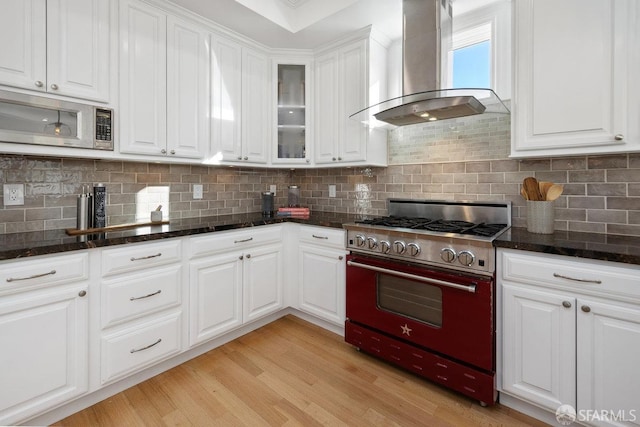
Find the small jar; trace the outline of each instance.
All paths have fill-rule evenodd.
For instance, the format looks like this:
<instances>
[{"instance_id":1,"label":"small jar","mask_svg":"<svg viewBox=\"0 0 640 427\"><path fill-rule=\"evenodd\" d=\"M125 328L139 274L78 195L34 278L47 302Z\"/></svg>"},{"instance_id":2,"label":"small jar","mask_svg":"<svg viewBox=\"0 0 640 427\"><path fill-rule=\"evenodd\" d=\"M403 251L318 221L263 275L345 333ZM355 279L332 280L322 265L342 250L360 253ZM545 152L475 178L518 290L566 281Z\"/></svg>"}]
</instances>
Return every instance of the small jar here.
<instances>
[{"instance_id":1,"label":"small jar","mask_svg":"<svg viewBox=\"0 0 640 427\"><path fill-rule=\"evenodd\" d=\"M295 185L290 185L288 188L288 207L298 207L300 206L299 197L300 193L299 192L299 187Z\"/></svg>"},{"instance_id":2,"label":"small jar","mask_svg":"<svg viewBox=\"0 0 640 427\"><path fill-rule=\"evenodd\" d=\"M274 193L270 192L263 192L262 195L262 215L265 216L272 216L274 212Z\"/></svg>"}]
</instances>

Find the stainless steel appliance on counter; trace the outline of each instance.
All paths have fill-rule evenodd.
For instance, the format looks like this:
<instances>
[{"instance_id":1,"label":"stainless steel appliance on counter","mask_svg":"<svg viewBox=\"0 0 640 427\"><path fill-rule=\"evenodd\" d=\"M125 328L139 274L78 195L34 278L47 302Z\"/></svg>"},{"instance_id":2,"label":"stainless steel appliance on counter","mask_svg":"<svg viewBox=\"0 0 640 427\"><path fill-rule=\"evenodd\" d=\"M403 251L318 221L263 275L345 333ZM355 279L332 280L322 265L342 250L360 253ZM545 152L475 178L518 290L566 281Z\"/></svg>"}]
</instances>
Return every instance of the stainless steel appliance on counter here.
<instances>
[{"instance_id":1,"label":"stainless steel appliance on counter","mask_svg":"<svg viewBox=\"0 0 640 427\"><path fill-rule=\"evenodd\" d=\"M483 405L495 404L497 394L495 380L495 250L491 241L511 226L511 202L456 202L421 200L391 199L387 202L390 216L346 224L347 247L351 252L347 259L347 275L345 340L360 349L476 399Z\"/></svg>"},{"instance_id":2,"label":"stainless steel appliance on counter","mask_svg":"<svg viewBox=\"0 0 640 427\"><path fill-rule=\"evenodd\" d=\"M112 109L39 96L0 90L0 142L44 145L105 150L114 150L113 129L114 113Z\"/></svg>"}]
</instances>

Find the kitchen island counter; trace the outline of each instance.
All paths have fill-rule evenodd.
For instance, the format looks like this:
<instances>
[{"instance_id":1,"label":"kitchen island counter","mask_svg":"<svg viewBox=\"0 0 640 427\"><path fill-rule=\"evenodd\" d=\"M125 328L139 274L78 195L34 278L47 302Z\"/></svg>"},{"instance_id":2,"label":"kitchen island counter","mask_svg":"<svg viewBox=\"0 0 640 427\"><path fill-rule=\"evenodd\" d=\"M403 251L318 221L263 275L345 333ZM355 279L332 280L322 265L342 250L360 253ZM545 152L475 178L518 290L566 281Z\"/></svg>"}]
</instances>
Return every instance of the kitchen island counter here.
<instances>
[{"instance_id":1,"label":"kitchen island counter","mask_svg":"<svg viewBox=\"0 0 640 427\"><path fill-rule=\"evenodd\" d=\"M584 258L605 261L640 265L640 237L565 231L556 231L552 234L536 234L528 232L525 228L512 228L511 228L494 240L494 246L504 248Z\"/></svg>"},{"instance_id":2,"label":"kitchen island counter","mask_svg":"<svg viewBox=\"0 0 640 427\"><path fill-rule=\"evenodd\" d=\"M288 222L292 222L310 225L341 228L344 223L351 222L362 217L360 215L318 211L311 213L308 218L301 218L281 216L264 217L261 213L251 213L180 219L171 219L169 224L146 226L97 234L80 236L68 236L64 230L53 230L6 234L0 235L0 260L4 260L93 248L126 244L221 231Z\"/></svg>"}]
</instances>

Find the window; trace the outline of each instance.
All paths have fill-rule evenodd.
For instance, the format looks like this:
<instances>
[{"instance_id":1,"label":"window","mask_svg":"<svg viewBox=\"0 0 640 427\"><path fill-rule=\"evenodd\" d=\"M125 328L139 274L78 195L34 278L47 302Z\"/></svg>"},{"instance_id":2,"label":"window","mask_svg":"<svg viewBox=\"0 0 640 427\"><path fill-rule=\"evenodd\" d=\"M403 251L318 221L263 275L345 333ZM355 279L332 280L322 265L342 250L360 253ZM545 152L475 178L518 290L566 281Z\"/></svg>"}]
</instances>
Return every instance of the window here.
<instances>
[{"instance_id":1,"label":"window","mask_svg":"<svg viewBox=\"0 0 640 427\"><path fill-rule=\"evenodd\" d=\"M451 66L450 75L453 88L492 88L492 27L490 23L479 26L454 33L452 43L452 50L450 53L450 60Z\"/></svg>"}]
</instances>

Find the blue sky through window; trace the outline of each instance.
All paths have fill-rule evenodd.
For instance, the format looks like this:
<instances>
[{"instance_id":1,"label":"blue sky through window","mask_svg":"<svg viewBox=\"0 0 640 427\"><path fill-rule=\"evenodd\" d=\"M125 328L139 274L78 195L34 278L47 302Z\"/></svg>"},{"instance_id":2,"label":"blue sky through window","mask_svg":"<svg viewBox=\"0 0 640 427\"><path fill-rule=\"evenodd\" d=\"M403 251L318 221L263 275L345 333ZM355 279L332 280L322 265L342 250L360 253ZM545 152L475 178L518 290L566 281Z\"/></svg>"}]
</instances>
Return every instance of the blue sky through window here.
<instances>
[{"instance_id":1,"label":"blue sky through window","mask_svg":"<svg viewBox=\"0 0 640 427\"><path fill-rule=\"evenodd\" d=\"M490 41L488 40L458 49L453 51L453 88L487 88L491 87L490 80Z\"/></svg>"}]
</instances>

